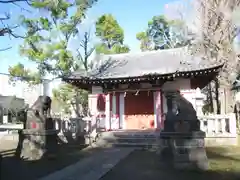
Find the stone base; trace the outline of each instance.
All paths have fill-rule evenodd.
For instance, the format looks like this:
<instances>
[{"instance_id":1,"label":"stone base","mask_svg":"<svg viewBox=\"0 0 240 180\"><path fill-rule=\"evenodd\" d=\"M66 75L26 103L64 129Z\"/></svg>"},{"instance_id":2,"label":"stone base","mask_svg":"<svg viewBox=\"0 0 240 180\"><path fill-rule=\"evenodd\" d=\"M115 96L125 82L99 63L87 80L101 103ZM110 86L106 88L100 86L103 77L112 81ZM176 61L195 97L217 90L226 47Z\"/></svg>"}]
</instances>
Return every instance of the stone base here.
<instances>
[{"instance_id":1,"label":"stone base","mask_svg":"<svg viewBox=\"0 0 240 180\"><path fill-rule=\"evenodd\" d=\"M238 138L236 134L223 134L217 135L219 134L216 134L212 135L208 135L205 139L205 145L208 146L234 146L238 145Z\"/></svg>"},{"instance_id":2,"label":"stone base","mask_svg":"<svg viewBox=\"0 0 240 180\"><path fill-rule=\"evenodd\" d=\"M208 160L205 149L204 141L205 133L201 131L196 131L198 132L184 133L177 133L161 132L160 135L161 141L161 145L164 146L164 147L161 153L162 159L163 160L171 163L175 168L180 169L194 169L207 170L208 168Z\"/></svg>"},{"instance_id":3,"label":"stone base","mask_svg":"<svg viewBox=\"0 0 240 180\"><path fill-rule=\"evenodd\" d=\"M54 156L54 154L56 154L58 144L57 135L57 131L55 130L47 130L43 131L31 130L24 129L26 130L23 130L19 137L19 141L18 148L21 152L20 154L19 152L20 157L30 160L38 160L42 158L48 156L46 157Z\"/></svg>"},{"instance_id":4,"label":"stone base","mask_svg":"<svg viewBox=\"0 0 240 180\"><path fill-rule=\"evenodd\" d=\"M0 155L0 180L1 180L2 174L2 169L3 165L2 162L3 158L1 154Z\"/></svg>"},{"instance_id":5,"label":"stone base","mask_svg":"<svg viewBox=\"0 0 240 180\"><path fill-rule=\"evenodd\" d=\"M178 169L194 169L207 170L208 168L208 160L206 154L205 148L196 148L192 147L194 148L187 148L188 153L187 151L185 154L181 154L177 152L174 156L174 167Z\"/></svg>"},{"instance_id":6,"label":"stone base","mask_svg":"<svg viewBox=\"0 0 240 180\"><path fill-rule=\"evenodd\" d=\"M63 145L64 144L70 145L74 145L75 147L75 145L84 146L86 145L84 133L78 133L67 132L63 133L59 133L58 136L59 143Z\"/></svg>"}]
</instances>

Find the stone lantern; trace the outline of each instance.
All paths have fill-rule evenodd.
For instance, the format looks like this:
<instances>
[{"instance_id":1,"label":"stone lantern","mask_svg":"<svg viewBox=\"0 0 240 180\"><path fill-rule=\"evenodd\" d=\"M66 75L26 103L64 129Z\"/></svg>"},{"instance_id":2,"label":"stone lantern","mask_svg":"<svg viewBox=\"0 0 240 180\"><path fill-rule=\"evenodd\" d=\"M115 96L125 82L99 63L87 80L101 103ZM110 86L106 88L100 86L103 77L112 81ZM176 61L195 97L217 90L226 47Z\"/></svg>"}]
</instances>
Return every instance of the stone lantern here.
<instances>
[{"instance_id":1,"label":"stone lantern","mask_svg":"<svg viewBox=\"0 0 240 180\"><path fill-rule=\"evenodd\" d=\"M236 80L233 84L232 89L234 92L235 97L235 101L240 101L240 81L238 80Z\"/></svg>"},{"instance_id":2,"label":"stone lantern","mask_svg":"<svg viewBox=\"0 0 240 180\"><path fill-rule=\"evenodd\" d=\"M239 122L240 116L240 81L238 80L236 80L233 84L232 90L234 91L235 100L234 105L235 103L234 108L234 112L236 116L237 122Z\"/></svg>"},{"instance_id":3,"label":"stone lantern","mask_svg":"<svg viewBox=\"0 0 240 180\"><path fill-rule=\"evenodd\" d=\"M203 111L202 109L204 105L204 100L206 100L206 96L203 94L199 88L197 88L196 91L196 93L194 97L195 101L195 108L197 116L201 116L203 115Z\"/></svg>"}]
</instances>

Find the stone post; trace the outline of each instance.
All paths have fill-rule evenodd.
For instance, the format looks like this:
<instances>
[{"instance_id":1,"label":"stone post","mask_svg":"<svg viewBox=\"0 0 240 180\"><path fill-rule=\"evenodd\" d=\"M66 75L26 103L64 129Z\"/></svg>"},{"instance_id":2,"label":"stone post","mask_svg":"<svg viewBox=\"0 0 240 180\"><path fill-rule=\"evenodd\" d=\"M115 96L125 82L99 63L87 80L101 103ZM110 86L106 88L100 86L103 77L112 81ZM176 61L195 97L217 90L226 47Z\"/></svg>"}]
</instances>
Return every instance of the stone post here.
<instances>
[{"instance_id":1,"label":"stone post","mask_svg":"<svg viewBox=\"0 0 240 180\"><path fill-rule=\"evenodd\" d=\"M3 113L4 109L0 106L0 124L3 124Z\"/></svg>"},{"instance_id":2,"label":"stone post","mask_svg":"<svg viewBox=\"0 0 240 180\"><path fill-rule=\"evenodd\" d=\"M234 113L230 113L229 116L229 129L231 134L236 135L237 133L237 132L236 117Z\"/></svg>"},{"instance_id":3,"label":"stone post","mask_svg":"<svg viewBox=\"0 0 240 180\"><path fill-rule=\"evenodd\" d=\"M3 124L7 124L8 122L8 115L3 115Z\"/></svg>"}]
</instances>

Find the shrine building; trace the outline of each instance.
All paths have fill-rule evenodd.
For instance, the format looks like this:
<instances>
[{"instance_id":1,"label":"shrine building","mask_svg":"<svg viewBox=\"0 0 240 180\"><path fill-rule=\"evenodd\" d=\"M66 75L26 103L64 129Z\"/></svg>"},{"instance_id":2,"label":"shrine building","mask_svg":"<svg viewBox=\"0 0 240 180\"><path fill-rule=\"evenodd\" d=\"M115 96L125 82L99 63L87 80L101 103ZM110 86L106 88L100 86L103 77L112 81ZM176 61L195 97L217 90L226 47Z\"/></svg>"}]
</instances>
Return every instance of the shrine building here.
<instances>
[{"instance_id":1,"label":"shrine building","mask_svg":"<svg viewBox=\"0 0 240 180\"><path fill-rule=\"evenodd\" d=\"M188 52L187 48L178 48L174 49L163 50L135 53L130 53L111 55L100 55L95 59L98 64L92 71L85 74L79 70L67 77L63 78L63 81L89 91L89 107L91 114L95 117L102 117L104 120L101 125L105 130L124 129L147 129L152 128L159 129L163 128L164 117L167 111L165 94L169 91L179 91L187 97L187 93L198 88L203 89L219 72L224 64L211 64L206 60L202 59L201 57L193 56Z\"/></svg>"}]
</instances>

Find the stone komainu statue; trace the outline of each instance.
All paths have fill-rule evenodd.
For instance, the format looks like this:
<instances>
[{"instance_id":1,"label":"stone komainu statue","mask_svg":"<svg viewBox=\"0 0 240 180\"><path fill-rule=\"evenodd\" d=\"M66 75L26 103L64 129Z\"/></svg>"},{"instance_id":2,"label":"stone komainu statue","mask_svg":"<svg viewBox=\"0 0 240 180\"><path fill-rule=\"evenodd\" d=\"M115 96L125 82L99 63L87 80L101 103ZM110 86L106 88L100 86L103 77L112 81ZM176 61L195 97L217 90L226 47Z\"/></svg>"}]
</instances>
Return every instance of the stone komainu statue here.
<instances>
[{"instance_id":1,"label":"stone komainu statue","mask_svg":"<svg viewBox=\"0 0 240 180\"><path fill-rule=\"evenodd\" d=\"M40 116L38 115L43 115L50 116L51 106L52 101L50 97L48 96L39 96L38 98L32 106L31 109L33 109L35 111L35 115Z\"/></svg>"},{"instance_id":2,"label":"stone komainu statue","mask_svg":"<svg viewBox=\"0 0 240 180\"><path fill-rule=\"evenodd\" d=\"M179 92L175 92L166 96L167 98L167 103L168 111L166 116L166 120L164 123L164 127L165 131L169 131L172 132L176 131L176 128L179 123L182 125L187 126L189 127L184 128L189 130L187 131L199 131L200 129L200 123L198 119L197 118L196 112L191 103L188 101L183 97L181 95Z\"/></svg>"}]
</instances>

